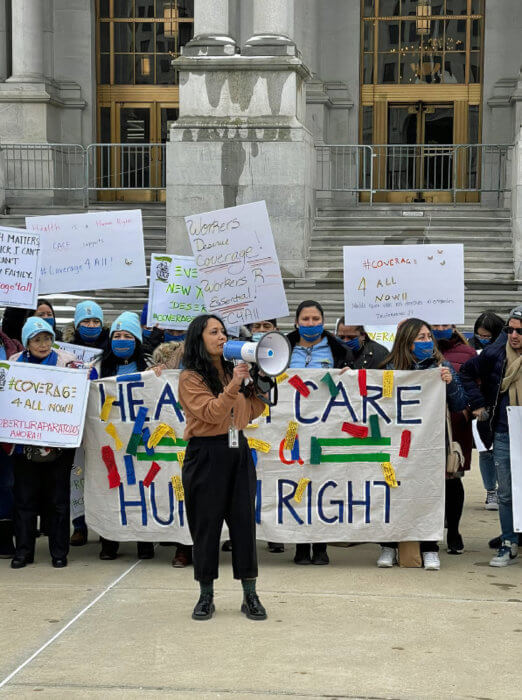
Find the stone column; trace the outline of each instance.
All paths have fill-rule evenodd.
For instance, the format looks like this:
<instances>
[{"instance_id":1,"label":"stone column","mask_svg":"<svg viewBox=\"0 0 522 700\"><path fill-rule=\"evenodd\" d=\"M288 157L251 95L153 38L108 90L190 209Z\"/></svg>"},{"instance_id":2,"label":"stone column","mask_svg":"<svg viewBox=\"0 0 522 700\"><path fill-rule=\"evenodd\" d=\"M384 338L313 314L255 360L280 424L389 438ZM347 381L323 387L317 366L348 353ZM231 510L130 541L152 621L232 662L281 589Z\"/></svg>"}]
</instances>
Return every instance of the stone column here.
<instances>
[{"instance_id":1,"label":"stone column","mask_svg":"<svg viewBox=\"0 0 522 700\"><path fill-rule=\"evenodd\" d=\"M288 55L297 56L297 49L294 40L294 0L253 0L254 4L253 23L253 36L247 41L243 51L243 55L273 56Z\"/></svg>"},{"instance_id":2,"label":"stone column","mask_svg":"<svg viewBox=\"0 0 522 700\"><path fill-rule=\"evenodd\" d=\"M7 28L6 5L5 0L0 0L0 82L3 82L8 77L7 70Z\"/></svg>"},{"instance_id":3,"label":"stone column","mask_svg":"<svg viewBox=\"0 0 522 700\"><path fill-rule=\"evenodd\" d=\"M43 52L43 0L16 0L12 5L12 76L8 79L13 82L36 83L41 83L44 79Z\"/></svg>"},{"instance_id":4,"label":"stone column","mask_svg":"<svg viewBox=\"0 0 522 700\"><path fill-rule=\"evenodd\" d=\"M184 56L234 55L236 51L236 42L230 35L229 20L229 0L195 0L194 7L194 37L182 50Z\"/></svg>"}]
</instances>

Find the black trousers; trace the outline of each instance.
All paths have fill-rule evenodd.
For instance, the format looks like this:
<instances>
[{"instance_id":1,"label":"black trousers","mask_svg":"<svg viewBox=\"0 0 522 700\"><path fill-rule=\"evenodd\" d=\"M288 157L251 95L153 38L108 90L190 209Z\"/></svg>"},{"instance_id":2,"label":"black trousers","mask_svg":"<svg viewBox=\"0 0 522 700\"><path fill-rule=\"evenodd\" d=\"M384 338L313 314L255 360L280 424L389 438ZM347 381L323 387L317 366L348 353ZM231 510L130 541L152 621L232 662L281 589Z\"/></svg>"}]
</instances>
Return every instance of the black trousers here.
<instances>
[{"instance_id":1,"label":"black trousers","mask_svg":"<svg viewBox=\"0 0 522 700\"><path fill-rule=\"evenodd\" d=\"M224 521L228 525L232 547L233 574L236 579L256 578L258 573L256 546L255 508L256 486L256 473L246 438L240 431L239 448L228 448L228 434L212 437L194 437L189 440L182 471L186 510L189 528L194 543L193 550L194 576L197 581L208 582L218 578L218 570L221 533Z\"/></svg>"},{"instance_id":2,"label":"black trousers","mask_svg":"<svg viewBox=\"0 0 522 700\"><path fill-rule=\"evenodd\" d=\"M75 450L65 449L54 462L38 463L27 459L22 455L14 456L14 524L16 556L33 559L35 547L37 516L43 504L48 517L47 521L49 550L52 558L63 558L68 554L70 533L70 474Z\"/></svg>"},{"instance_id":3,"label":"black trousers","mask_svg":"<svg viewBox=\"0 0 522 700\"><path fill-rule=\"evenodd\" d=\"M448 538L456 537L459 533L459 525L463 510L464 500L465 495L463 486L462 479L457 477L457 478L446 479L445 486L446 492L445 511L447 524Z\"/></svg>"}]
</instances>

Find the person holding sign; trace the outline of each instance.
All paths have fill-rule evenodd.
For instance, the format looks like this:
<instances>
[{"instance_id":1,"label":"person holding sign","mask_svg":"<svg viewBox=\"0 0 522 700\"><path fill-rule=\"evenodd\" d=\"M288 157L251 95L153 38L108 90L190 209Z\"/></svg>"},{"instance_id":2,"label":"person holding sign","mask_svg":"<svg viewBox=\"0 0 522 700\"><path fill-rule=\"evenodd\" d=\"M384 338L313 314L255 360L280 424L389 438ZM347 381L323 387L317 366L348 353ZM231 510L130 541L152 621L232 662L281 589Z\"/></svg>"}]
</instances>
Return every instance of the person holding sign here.
<instances>
[{"instance_id":1,"label":"person holding sign","mask_svg":"<svg viewBox=\"0 0 522 700\"><path fill-rule=\"evenodd\" d=\"M56 316L53 305L47 299L38 299L36 309L28 313L28 318L31 317L41 318L49 324L53 330L55 336L55 340L62 341L62 332L56 326Z\"/></svg>"},{"instance_id":2,"label":"person holding sign","mask_svg":"<svg viewBox=\"0 0 522 700\"><path fill-rule=\"evenodd\" d=\"M65 449L24 445L16 445L14 452L14 508L15 554L11 562L11 568L19 569L34 561L37 514L42 503L48 516L48 539L53 568L61 568L67 566L67 556L69 547L70 472L74 454L74 449ZM55 335L53 327L41 317L31 316L25 323L22 330L22 340L25 350L10 357L10 362L23 362L39 365L66 367L75 361L75 357L60 350L53 350Z\"/></svg>"},{"instance_id":3,"label":"person holding sign","mask_svg":"<svg viewBox=\"0 0 522 700\"><path fill-rule=\"evenodd\" d=\"M250 377L248 364L244 363L234 366L223 359L223 347L228 338L221 318L214 315L202 314L194 319L188 328L183 359L184 369L179 378L179 400L184 410L187 423L183 438L188 441L182 472L182 476L188 522L193 542L194 575L201 588L200 597L192 613L194 620L206 620L211 618L215 609L213 581L218 577L219 545L223 522L227 523L232 543L232 558L234 578L242 580L244 595L241 611L251 620L266 620L266 612L256 593L256 580L258 573L256 547L255 501L257 485L254 463L243 429L264 411L265 402L257 397L254 383L244 384Z\"/></svg>"},{"instance_id":4,"label":"person holding sign","mask_svg":"<svg viewBox=\"0 0 522 700\"><path fill-rule=\"evenodd\" d=\"M416 318L410 318L402 323L398 328L396 338L391 352L385 361L383 368L391 370L416 370L439 369L442 381L446 384L446 399L449 410L455 412L464 410L466 406L466 398L458 377L451 365L446 361L434 343L432 328L427 322ZM425 570L440 570L439 550L437 542L421 542L420 547ZM376 565L381 568L390 568L396 561L396 555L397 543L381 544L382 550Z\"/></svg>"},{"instance_id":5,"label":"person holding sign","mask_svg":"<svg viewBox=\"0 0 522 700\"><path fill-rule=\"evenodd\" d=\"M330 369L348 367L353 369L354 357L353 352L333 335L324 329L324 314L322 306L314 300L302 301L297 308L295 316L295 330L287 335L292 349L292 353L289 367L305 369ZM320 565L329 565L329 560L326 543L313 543L312 548L312 557L310 553L310 543L301 543L296 545L294 563L301 565L315 564Z\"/></svg>"}]
</instances>

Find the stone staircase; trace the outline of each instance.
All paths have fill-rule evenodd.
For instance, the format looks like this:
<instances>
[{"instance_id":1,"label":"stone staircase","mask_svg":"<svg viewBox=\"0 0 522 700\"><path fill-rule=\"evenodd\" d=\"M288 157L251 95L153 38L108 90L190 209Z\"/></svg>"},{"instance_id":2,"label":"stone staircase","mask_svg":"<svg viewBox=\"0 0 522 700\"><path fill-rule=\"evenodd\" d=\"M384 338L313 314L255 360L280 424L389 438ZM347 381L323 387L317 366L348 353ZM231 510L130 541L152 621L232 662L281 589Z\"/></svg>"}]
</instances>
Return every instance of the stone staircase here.
<instances>
[{"instance_id":1,"label":"stone staircase","mask_svg":"<svg viewBox=\"0 0 522 700\"><path fill-rule=\"evenodd\" d=\"M306 298L317 299L325 309L327 327L332 328L337 318L343 314L343 245L376 245L438 243L463 243L465 263L465 294L466 314L464 328L470 331L478 315L485 310L491 310L503 316L521 299L522 280L515 280L513 273L513 247L510 212L504 209L485 208L479 205L461 204L456 206L428 205L399 205L381 204L352 206L331 204L324 204L317 211L304 278L285 280L288 301L291 312ZM290 327L294 319L284 319L280 325L284 328Z\"/></svg>"},{"instance_id":2,"label":"stone staircase","mask_svg":"<svg viewBox=\"0 0 522 700\"><path fill-rule=\"evenodd\" d=\"M120 313L125 310L140 312L148 296L148 286L123 289L106 289L98 290L91 294L87 292L77 292L66 294L45 295L52 301L56 313L58 326L63 326L73 319L75 305L84 298L95 298L104 310L106 323L110 323ZM91 204L88 211L141 209L144 229L144 244L148 279L151 253L161 253L166 251L166 216L165 203L156 203L101 202ZM25 228L25 216L60 214L85 213L85 209L72 206L64 206L16 207L12 206L7 214L0 215L0 225Z\"/></svg>"}]
</instances>

